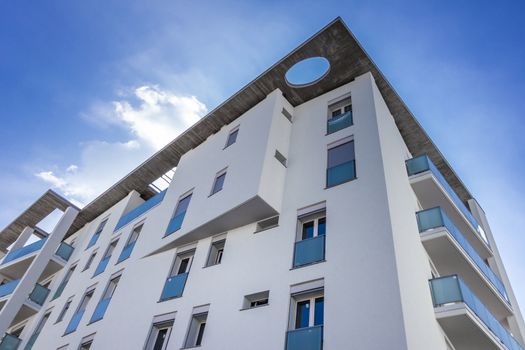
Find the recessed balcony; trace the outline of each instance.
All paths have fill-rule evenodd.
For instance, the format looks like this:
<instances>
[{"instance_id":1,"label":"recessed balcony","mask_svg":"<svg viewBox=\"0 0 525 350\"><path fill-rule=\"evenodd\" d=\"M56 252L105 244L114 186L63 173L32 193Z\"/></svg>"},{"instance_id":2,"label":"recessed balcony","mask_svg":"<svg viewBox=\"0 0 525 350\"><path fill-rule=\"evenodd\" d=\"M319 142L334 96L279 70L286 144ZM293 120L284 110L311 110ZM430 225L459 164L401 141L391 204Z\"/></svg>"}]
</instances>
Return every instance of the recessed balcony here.
<instances>
[{"instance_id":1,"label":"recessed balcony","mask_svg":"<svg viewBox=\"0 0 525 350\"><path fill-rule=\"evenodd\" d=\"M504 285L496 274L480 256L460 231L440 207L420 211L416 215L422 242L428 254L437 270L441 275L458 274L473 290L488 307L494 315L500 319L510 315L512 311Z\"/></svg>"},{"instance_id":2,"label":"recessed balcony","mask_svg":"<svg viewBox=\"0 0 525 350\"><path fill-rule=\"evenodd\" d=\"M21 343L21 339L13 335L6 333L0 342L0 350L16 350L20 344Z\"/></svg>"},{"instance_id":3,"label":"recessed balcony","mask_svg":"<svg viewBox=\"0 0 525 350\"><path fill-rule=\"evenodd\" d=\"M511 334L497 319L486 306L457 275L453 275L430 280L431 291L437 320L456 349L512 350L525 350Z\"/></svg>"},{"instance_id":4,"label":"recessed balcony","mask_svg":"<svg viewBox=\"0 0 525 350\"><path fill-rule=\"evenodd\" d=\"M484 231L472 214L436 167L426 155L423 155L406 161L406 165L409 178L412 187L419 201L424 209L440 206L451 220L461 231L481 257L485 259L493 255Z\"/></svg>"}]
</instances>

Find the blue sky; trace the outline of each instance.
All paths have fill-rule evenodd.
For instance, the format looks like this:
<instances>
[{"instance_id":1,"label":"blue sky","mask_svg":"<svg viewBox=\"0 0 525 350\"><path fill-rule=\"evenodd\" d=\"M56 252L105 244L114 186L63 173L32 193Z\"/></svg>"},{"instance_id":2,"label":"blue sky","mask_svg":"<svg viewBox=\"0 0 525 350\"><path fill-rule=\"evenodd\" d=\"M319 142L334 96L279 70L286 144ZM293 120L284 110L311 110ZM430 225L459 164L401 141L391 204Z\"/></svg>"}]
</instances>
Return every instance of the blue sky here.
<instances>
[{"instance_id":1,"label":"blue sky","mask_svg":"<svg viewBox=\"0 0 525 350\"><path fill-rule=\"evenodd\" d=\"M220 1L52 1L2 2L0 14L0 148L0 190L3 195L0 204L0 226L5 226L50 186L79 203L86 203L150 155L163 144L232 94L338 15L342 17L445 155L461 178L486 211L520 303L525 306L524 234L525 218L523 171L525 123L521 103L525 94L525 29L521 22L525 6L522 1L398 1L286 1L236 2Z\"/></svg>"}]
</instances>

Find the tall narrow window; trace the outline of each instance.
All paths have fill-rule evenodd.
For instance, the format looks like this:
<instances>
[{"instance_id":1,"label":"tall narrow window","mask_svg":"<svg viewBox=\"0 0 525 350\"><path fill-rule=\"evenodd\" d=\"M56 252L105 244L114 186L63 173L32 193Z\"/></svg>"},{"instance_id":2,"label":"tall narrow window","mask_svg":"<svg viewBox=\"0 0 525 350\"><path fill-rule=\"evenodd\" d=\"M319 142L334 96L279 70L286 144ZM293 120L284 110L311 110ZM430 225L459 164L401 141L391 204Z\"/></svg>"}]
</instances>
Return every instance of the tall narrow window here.
<instances>
[{"instance_id":1,"label":"tall narrow window","mask_svg":"<svg viewBox=\"0 0 525 350\"><path fill-rule=\"evenodd\" d=\"M48 313L47 311L38 324L32 335L29 339L28 342L25 347L24 350L29 350L33 348L33 346L42 330L48 320L50 316L51 312L49 311Z\"/></svg>"},{"instance_id":2,"label":"tall narrow window","mask_svg":"<svg viewBox=\"0 0 525 350\"><path fill-rule=\"evenodd\" d=\"M328 149L327 185L327 187L335 186L354 179L356 178L354 144L353 140L345 143L343 143Z\"/></svg>"},{"instance_id":3,"label":"tall narrow window","mask_svg":"<svg viewBox=\"0 0 525 350\"><path fill-rule=\"evenodd\" d=\"M97 229L90 240L87 247L85 248L87 249L94 245L96 243L100 236L104 228L107 223L108 219L104 219L99 225L97 228Z\"/></svg>"},{"instance_id":4,"label":"tall narrow window","mask_svg":"<svg viewBox=\"0 0 525 350\"><path fill-rule=\"evenodd\" d=\"M178 254L176 257L168 278L165 283L164 289L163 289L161 297L161 301L170 299L182 296L187 278L192 264L193 258L195 251L193 250L189 250Z\"/></svg>"},{"instance_id":5,"label":"tall narrow window","mask_svg":"<svg viewBox=\"0 0 525 350\"><path fill-rule=\"evenodd\" d=\"M155 318L149 335L146 343L145 350L166 350L167 346L172 329L174 321L174 314L168 314L170 315L158 316Z\"/></svg>"},{"instance_id":6,"label":"tall narrow window","mask_svg":"<svg viewBox=\"0 0 525 350\"><path fill-rule=\"evenodd\" d=\"M206 323L208 312L193 313L188 332L185 343L185 347L188 348L199 346L201 346L203 342Z\"/></svg>"},{"instance_id":7,"label":"tall narrow window","mask_svg":"<svg viewBox=\"0 0 525 350\"><path fill-rule=\"evenodd\" d=\"M166 231L166 236L180 229L181 227L187 210L192 196L192 194L190 193L179 200L177 207L171 220Z\"/></svg>"},{"instance_id":8,"label":"tall narrow window","mask_svg":"<svg viewBox=\"0 0 525 350\"><path fill-rule=\"evenodd\" d=\"M66 328L65 334L68 334L74 332L77 328L88 305L93 296L94 292L94 287L90 289L84 294L84 295L77 309L77 310L72 317L67 327Z\"/></svg>"},{"instance_id":9,"label":"tall narrow window","mask_svg":"<svg viewBox=\"0 0 525 350\"><path fill-rule=\"evenodd\" d=\"M57 289L53 297L53 299L56 299L60 297L67 284L71 277L73 273L76 268L76 265L74 265L70 267Z\"/></svg>"},{"instance_id":10,"label":"tall narrow window","mask_svg":"<svg viewBox=\"0 0 525 350\"><path fill-rule=\"evenodd\" d=\"M55 323L58 323L62 321L65 315L69 309L71 305L72 301L72 297L68 299L64 305L64 306L61 311Z\"/></svg>"},{"instance_id":11,"label":"tall narrow window","mask_svg":"<svg viewBox=\"0 0 525 350\"><path fill-rule=\"evenodd\" d=\"M350 126L353 125L353 120L351 99L348 98L331 105L328 108L327 133L330 134Z\"/></svg>"},{"instance_id":12,"label":"tall narrow window","mask_svg":"<svg viewBox=\"0 0 525 350\"><path fill-rule=\"evenodd\" d=\"M85 337L81 339L79 350L88 350L92 349L92 344L94 340L95 334L91 334L91 335Z\"/></svg>"},{"instance_id":13,"label":"tall narrow window","mask_svg":"<svg viewBox=\"0 0 525 350\"><path fill-rule=\"evenodd\" d=\"M97 252L98 251L93 251L89 258L88 259L84 268L83 271L88 270L92 264L93 261L96 256Z\"/></svg>"},{"instance_id":14,"label":"tall narrow window","mask_svg":"<svg viewBox=\"0 0 525 350\"><path fill-rule=\"evenodd\" d=\"M212 188L210 195L210 196L222 190L226 176L226 170L223 170L216 175Z\"/></svg>"},{"instance_id":15,"label":"tall narrow window","mask_svg":"<svg viewBox=\"0 0 525 350\"><path fill-rule=\"evenodd\" d=\"M237 127L229 133L226 143L224 148L226 148L235 143L238 135L239 129L238 127Z\"/></svg>"},{"instance_id":16,"label":"tall narrow window","mask_svg":"<svg viewBox=\"0 0 525 350\"><path fill-rule=\"evenodd\" d=\"M222 234L218 239L212 241L206 266L210 266L220 264L222 260L226 240Z\"/></svg>"},{"instance_id":17,"label":"tall narrow window","mask_svg":"<svg viewBox=\"0 0 525 350\"><path fill-rule=\"evenodd\" d=\"M95 276L105 271L113 252L115 249L118 242L118 239L114 239L109 245L104 255L96 269L94 275Z\"/></svg>"},{"instance_id":18,"label":"tall narrow window","mask_svg":"<svg viewBox=\"0 0 525 350\"><path fill-rule=\"evenodd\" d=\"M121 276L119 275L112 278L108 284L105 291L94 312L91 318L90 323L95 322L102 319L108 307L112 297L116 289L119 282Z\"/></svg>"},{"instance_id":19,"label":"tall narrow window","mask_svg":"<svg viewBox=\"0 0 525 350\"><path fill-rule=\"evenodd\" d=\"M134 227L126 245L123 249L117 261L117 263L119 263L129 258L133 250L135 244L138 239L139 236L143 226L143 224L140 224Z\"/></svg>"},{"instance_id":20,"label":"tall narrow window","mask_svg":"<svg viewBox=\"0 0 525 350\"><path fill-rule=\"evenodd\" d=\"M296 236L296 240L294 254L294 261L293 266L298 267L325 260L326 212L325 207L320 207L313 212L303 214L298 217L298 228Z\"/></svg>"},{"instance_id":21,"label":"tall narrow window","mask_svg":"<svg viewBox=\"0 0 525 350\"><path fill-rule=\"evenodd\" d=\"M321 288L320 290L315 290L292 294L290 312L290 319L289 330L287 334L286 347L287 350L295 349L297 344L301 344L301 348L316 349L321 349L322 345L324 316L324 292Z\"/></svg>"}]
</instances>

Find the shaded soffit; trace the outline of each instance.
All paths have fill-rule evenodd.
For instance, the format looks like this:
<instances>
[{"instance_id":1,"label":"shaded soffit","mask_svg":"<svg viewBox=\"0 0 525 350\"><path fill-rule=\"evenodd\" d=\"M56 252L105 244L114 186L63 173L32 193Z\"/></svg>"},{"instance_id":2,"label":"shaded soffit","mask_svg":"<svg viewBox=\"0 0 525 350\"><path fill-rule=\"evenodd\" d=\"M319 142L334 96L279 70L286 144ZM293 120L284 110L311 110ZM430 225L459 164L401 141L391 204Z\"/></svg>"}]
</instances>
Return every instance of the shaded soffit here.
<instances>
[{"instance_id":1,"label":"shaded soffit","mask_svg":"<svg viewBox=\"0 0 525 350\"><path fill-rule=\"evenodd\" d=\"M389 83L349 30L340 17L336 19L255 79L191 127L82 209L67 235L70 235L124 198L131 190L136 190L146 199L156 194L147 186L172 168L176 167L182 155L203 142L211 135L217 132L224 126L232 122L262 100L275 89L280 89L288 101L294 106L299 105L349 82L364 73L371 72L406 144L413 155L428 154L453 188L464 202L471 198L470 194L443 156ZM325 77L313 85L297 88L290 87L285 80L285 74L289 68L303 59L318 56L326 57L330 63L330 70Z\"/></svg>"}]
</instances>

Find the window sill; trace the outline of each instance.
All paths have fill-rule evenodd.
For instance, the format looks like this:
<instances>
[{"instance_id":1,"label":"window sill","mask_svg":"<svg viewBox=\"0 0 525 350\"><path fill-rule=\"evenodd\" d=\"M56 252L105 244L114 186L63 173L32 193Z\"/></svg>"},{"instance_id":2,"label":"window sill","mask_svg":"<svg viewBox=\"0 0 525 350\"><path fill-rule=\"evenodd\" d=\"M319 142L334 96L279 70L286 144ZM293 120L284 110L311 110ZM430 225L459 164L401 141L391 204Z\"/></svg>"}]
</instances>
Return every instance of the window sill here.
<instances>
[{"instance_id":1,"label":"window sill","mask_svg":"<svg viewBox=\"0 0 525 350\"><path fill-rule=\"evenodd\" d=\"M203 266L203 269L212 267L221 265L221 263L214 263L216 264L212 264Z\"/></svg>"},{"instance_id":2,"label":"window sill","mask_svg":"<svg viewBox=\"0 0 525 350\"><path fill-rule=\"evenodd\" d=\"M156 302L159 303L166 302L172 300L177 299L182 297L182 294L181 296L177 296L164 299L160 299Z\"/></svg>"},{"instance_id":3,"label":"window sill","mask_svg":"<svg viewBox=\"0 0 525 350\"><path fill-rule=\"evenodd\" d=\"M351 182L358 179L358 177L357 177L350 179L340 183L333 185L329 186L325 186L324 190L330 189L346 183Z\"/></svg>"},{"instance_id":4,"label":"window sill","mask_svg":"<svg viewBox=\"0 0 525 350\"><path fill-rule=\"evenodd\" d=\"M326 262L326 259L321 260L317 261L302 265L290 268L290 271L293 270L299 269L310 266L323 263Z\"/></svg>"},{"instance_id":5,"label":"window sill","mask_svg":"<svg viewBox=\"0 0 525 350\"><path fill-rule=\"evenodd\" d=\"M245 308L240 309L239 311L243 311L255 309L267 307L271 304L268 303L268 304L251 307Z\"/></svg>"}]
</instances>

